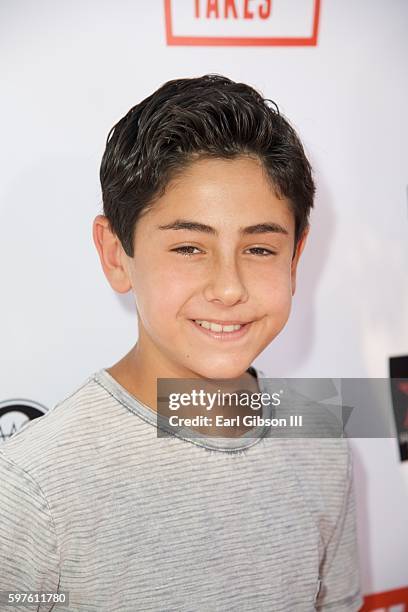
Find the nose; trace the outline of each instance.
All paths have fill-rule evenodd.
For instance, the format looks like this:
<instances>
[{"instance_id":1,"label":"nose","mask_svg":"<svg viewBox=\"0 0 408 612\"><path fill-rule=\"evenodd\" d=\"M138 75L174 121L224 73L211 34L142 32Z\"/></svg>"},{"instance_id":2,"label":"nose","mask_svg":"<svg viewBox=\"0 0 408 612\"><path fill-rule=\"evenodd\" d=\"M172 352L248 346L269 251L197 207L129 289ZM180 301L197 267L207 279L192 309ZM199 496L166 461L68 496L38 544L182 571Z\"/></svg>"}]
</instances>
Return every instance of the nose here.
<instances>
[{"instance_id":1,"label":"nose","mask_svg":"<svg viewBox=\"0 0 408 612\"><path fill-rule=\"evenodd\" d=\"M248 298L248 291L240 270L234 257L220 259L212 268L210 278L206 284L204 293L207 300L220 302L227 306L231 306L238 302L245 302Z\"/></svg>"}]
</instances>

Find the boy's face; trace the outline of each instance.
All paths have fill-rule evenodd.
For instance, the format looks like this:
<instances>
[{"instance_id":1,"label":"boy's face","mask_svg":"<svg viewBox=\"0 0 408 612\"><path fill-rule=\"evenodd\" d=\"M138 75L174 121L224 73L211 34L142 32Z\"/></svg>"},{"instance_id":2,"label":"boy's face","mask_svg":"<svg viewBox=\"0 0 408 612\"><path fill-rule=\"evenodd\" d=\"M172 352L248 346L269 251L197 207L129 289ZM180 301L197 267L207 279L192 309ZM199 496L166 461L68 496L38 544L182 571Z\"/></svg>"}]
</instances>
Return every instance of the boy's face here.
<instances>
[{"instance_id":1,"label":"boy's face","mask_svg":"<svg viewBox=\"0 0 408 612\"><path fill-rule=\"evenodd\" d=\"M124 266L129 283L133 288L138 312L139 334L139 349L169 365L169 376L216 378L235 378L241 375L280 332L288 319L295 287L296 266L306 238L301 241L293 258L295 221L287 201L278 199L271 188L260 162L251 158L241 157L234 160L208 159L196 161L167 187L165 194L150 211L139 219L136 229L134 259L123 255ZM196 320L245 323L245 327L235 333L210 331L197 325ZM170 228L177 222L190 222L207 226L182 229ZM272 228L244 229L269 223Z\"/></svg>"}]
</instances>

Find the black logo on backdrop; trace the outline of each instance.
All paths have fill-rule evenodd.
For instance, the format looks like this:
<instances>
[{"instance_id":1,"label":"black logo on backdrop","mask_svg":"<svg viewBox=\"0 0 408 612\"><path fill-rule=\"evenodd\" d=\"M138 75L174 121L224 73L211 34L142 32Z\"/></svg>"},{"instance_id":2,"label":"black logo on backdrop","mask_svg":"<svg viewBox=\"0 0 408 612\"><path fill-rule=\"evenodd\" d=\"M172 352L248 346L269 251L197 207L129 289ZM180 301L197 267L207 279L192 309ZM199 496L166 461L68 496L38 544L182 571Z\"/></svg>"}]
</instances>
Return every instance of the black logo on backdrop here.
<instances>
[{"instance_id":1,"label":"black logo on backdrop","mask_svg":"<svg viewBox=\"0 0 408 612\"><path fill-rule=\"evenodd\" d=\"M20 399L11 399L0 402L0 444L8 439L19 430L23 428L26 424L35 419L42 416L48 412L47 408L39 403L30 400Z\"/></svg>"},{"instance_id":2,"label":"black logo on backdrop","mask_svg":"<svg viewBox=\"0 0 408 612\"><path fill-rule=\"evenodd\" d=\"M401 461L408 461L408 355L404 356L400 356L390 357L389 364L391 383L391 388L394 416L398 439Z\"/></svg>"}]
</instances>

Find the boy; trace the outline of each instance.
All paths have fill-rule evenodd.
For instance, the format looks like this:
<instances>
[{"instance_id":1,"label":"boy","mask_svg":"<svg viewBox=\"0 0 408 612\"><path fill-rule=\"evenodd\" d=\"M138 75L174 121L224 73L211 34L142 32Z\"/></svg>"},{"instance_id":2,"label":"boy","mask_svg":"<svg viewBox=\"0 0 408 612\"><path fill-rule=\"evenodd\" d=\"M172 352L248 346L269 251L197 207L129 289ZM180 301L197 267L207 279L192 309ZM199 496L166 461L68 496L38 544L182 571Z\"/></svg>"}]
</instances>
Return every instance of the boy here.
<instances>
[{"instance_id":1,"label":"boy","mask_svg":"<svg viewBox=\"0 0 408 612\"><path fill-rule=\"evenodd\" d=\"M267 390L261 375L251 364L286 325L295 288L297 263L305 245L315 188L311 168L298 137L286 119L251 87L214 74L199 78L171 80L129 111L109 132L100 172L105 213L94 220L93 235L103 269L112 288L120 293L133 291L137 308L138 340L128 354L111 368L99 370L45 416L27 425L1 447L0 590L67 592L70 611L264 611L358 610L362 604L359 582L351 456L347 440L323 439L285 440L263 436L264 428L232 429L226 437L214 435L214 427L182 427L172 434L158 410L157 379L231 380L255 390ZM57 604L37 603L39 610L59 609Z\"/></svg>"}]
</instances>

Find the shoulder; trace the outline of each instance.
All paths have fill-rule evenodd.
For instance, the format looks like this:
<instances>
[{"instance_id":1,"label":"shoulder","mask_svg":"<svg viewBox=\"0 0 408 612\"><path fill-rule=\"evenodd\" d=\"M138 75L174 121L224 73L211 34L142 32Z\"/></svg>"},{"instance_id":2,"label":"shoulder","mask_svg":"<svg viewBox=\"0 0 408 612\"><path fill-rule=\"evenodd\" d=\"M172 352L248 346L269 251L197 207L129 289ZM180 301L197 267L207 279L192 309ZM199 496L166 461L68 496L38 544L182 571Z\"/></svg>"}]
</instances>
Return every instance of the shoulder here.
<instances>
[{"instance_id":1,"label":"shoulder","mask_svg":"<svg viewBox=\"0 0 408 612\"><path fill-rule=\"evenodd\" d=\"M313 518L321 538L321 546L326 546L340 521L344 512L345 505L352 494L352 453L349 441L345 438L329 438L327 439L306 439L282 440L282 443L290 444L290 450L287 446L287 455L297 479L300 492Z\"/></svg>"},{"instance_id":2,"label":"shoulder","mask_svg":"<svg viewBox=\"0 0 408 612\"><path fill-rule=\"evenodd\" d=\"M107 418L106 410L110 402L115 406L115 400L97 383L93 373L75 389L54 406L44 415L34 420L29 421L0 447L2 457L9 462L19 466L25 472L30 473L33 477L56 467L69 456L74 446L79 455L89 436L94 435L98 428L98 421Z\"/></svg>"},{"instance_id":3,"label":"shoulder","mask_svg":"<svg viewBox=\"0 0 408 612\"><path fill-rule=\"evenodd\" d=\"M317 489L331 497L335 497L347 488L351 473L352 459L352 452L348 438L302 438L290 440L290 454L293 466L299 476L310 489Z\"/></svg>"},{"instance_id":4,"label":"shoulder","mask_svg":"<svg viewBox=\"0 0 408 612\"><path fill-rule=\"evenodd\" d=\"M341 406L330 406L324 403L329 397L336 397L336 389L326 380L316 385L314 380L302 379L278 379L266 378L263 371L257 370L261 390L271 394L280 392L281 402L275 416L285 415L289 423L289 414L303 414L303 429L296 432L290 427L279 428L272 432L272 443L282 455L297 479L300 491L316 519L334 525L342 510L345 496L349 488L352 475L352 452L349 439L342 437ZM333 408L340 408L336 413L331 412Z\"/></svg>"}]
</instances>

